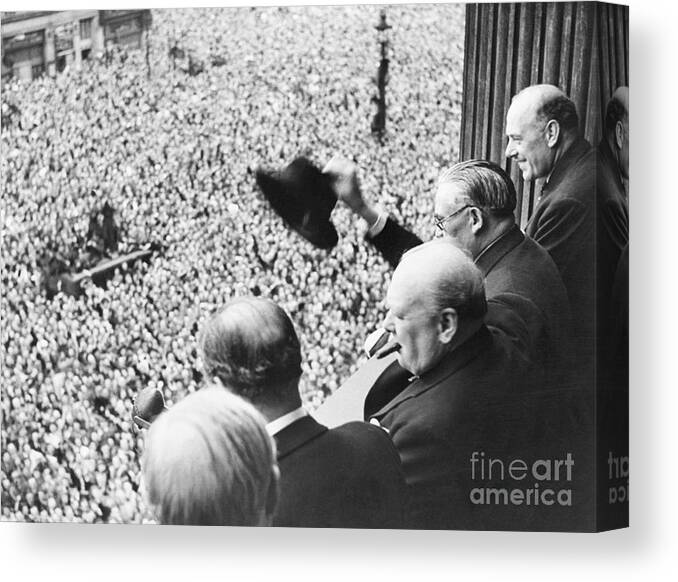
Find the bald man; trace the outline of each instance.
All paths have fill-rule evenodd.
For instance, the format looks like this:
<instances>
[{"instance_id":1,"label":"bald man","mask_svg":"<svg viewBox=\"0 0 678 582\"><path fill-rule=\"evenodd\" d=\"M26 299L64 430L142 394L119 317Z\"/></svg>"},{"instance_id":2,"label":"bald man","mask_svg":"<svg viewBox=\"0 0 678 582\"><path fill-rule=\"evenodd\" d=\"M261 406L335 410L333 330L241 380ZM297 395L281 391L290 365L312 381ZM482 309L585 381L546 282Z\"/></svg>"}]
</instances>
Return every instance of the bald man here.
<instances>
[{"instance_id":1,"label":"bald man","mask_svg":"<svg viewBox=\"0 0 678 582\"><path fill-rule=\"evenodd\" d=\"M506 155L517 164L525 181L543 180L543 185L533 214L526 228L526 233L543 246L551 255L562 276L572 308L575 331L581 337L593 338L594 328L591 321L594 314L594 275L596 178L595 152L579 133L579 119L573 102L559 88L549 85L535 85L525 89L514 97L507 114L506 126L507 142Z\"/></svg>"},{"instance_id":2,"label":"bald man","mask_svg":"<svg viewBox=\"0 0 678 582\"><path fill-rule=\"evenodd\" d=\"M404 254L394 273L386 295L387 315L383 325L401 346L397 362L412 375L409 386L370 417L388 430L400 455L410 496L407 526L412 528L439 529L483 528L486 519L499 519L503 509L495 508L489 515L468 500L471 487L469 461L474 451L491 451L500 455L514 455L525 452L517 436L530 422L524 417L516 417L510 410L510 404L519 393L531 389L526 362L504 334L490 332L483 322L487 308L482 273L467 254L447 239L437 239L418 246Z\"/></svg>"},{"instance_id":3,"label":"bald man","mask_svg":"<svg viewBox=\"0 0 678 582\"><path fill-rule=\"evenodd\" d=\"M611 121L607 122L605 143L598 149L593 148L579 134L579 119L573 102L557 87L550 85L534 85L526 88L514 97L507 113L506 132L508 138L506 156L516 162L525 181L542 180L543 186L532 216L526 227L526 233L539 243L549 252L560 272L570 300L578 362L585 386L592 383L595 354L601 351L608 340L606 306L610 303L614 273L624 244L628 237L628 212L620 196L618 175L628 174L628 116L623 117L624 105L628 103L628 94L625 88L620 89L612 100ZM610 167L614 159L616 168Z\"/></svg>"}]
</instances>

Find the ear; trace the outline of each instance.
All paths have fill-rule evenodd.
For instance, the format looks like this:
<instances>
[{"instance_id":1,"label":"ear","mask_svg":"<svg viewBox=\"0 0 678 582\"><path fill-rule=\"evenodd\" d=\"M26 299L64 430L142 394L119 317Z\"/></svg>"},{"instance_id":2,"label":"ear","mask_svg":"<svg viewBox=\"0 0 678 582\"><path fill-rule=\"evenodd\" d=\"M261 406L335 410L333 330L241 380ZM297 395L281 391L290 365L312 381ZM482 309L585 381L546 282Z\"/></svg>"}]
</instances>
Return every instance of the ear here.
<instances>
[{"instance_id":1,"label":"ear","mask_svg":"<svg viewBox=\"0 0 678 582\"><path fill-rule=\"evenodd\" d=\"M469 210L469 215L470 227L473 234L475 234L481 230L484 224L483 220L483 213L479 208L475 207L471 207Z\"/></svg>"},{"instance_id":2,"label":"ear","mask_svg":"<svg viewBox=\"0 0 678 582\"><path fill-rule=\"evenodd\" d=\"M458 316L456 310L453 308L446 308L441 312L439 326L440 330L439 335L439 339L441 343L446 344L450 343L456 334L458 326Z\"/></svg>"},{"instance_id":3,"label":"ear","mask_svg":"<svg viewBox=\"0 0 678 582\"><path fill-rule=\"evenodd\" d=\"M545 131L546 139L548 147L552 148L556 146L558 142L560 133L560 128L559 123L555 120L551 120L546 124Z\"/></svg>"},{"instance_id":4,"label":"ear","mask_svg":"<svg viewBox=\"0 0 678 582\"><path fill-rule=\"evenodd\" d=\"M624 140L624 127L622 121L617 121L615 125L615 142L617 149L621 150L623 148Z\"/></svg>"}]
</instances>

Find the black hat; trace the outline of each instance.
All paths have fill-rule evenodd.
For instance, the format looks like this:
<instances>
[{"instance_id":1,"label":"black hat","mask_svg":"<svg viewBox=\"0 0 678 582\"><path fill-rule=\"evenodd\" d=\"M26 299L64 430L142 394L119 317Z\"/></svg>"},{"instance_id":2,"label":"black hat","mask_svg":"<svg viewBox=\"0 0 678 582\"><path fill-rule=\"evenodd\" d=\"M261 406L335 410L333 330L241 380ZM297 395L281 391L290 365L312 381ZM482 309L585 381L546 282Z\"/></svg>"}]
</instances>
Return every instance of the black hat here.
<instances>
[{"instance_id":1,"label":"black hat","mask_svg":"<svg viewBox=\"0 0 678 582\"><path fill-rule=\"evenodd\" d=\"M274 209L288 225L318 248L330 249L338 243L338 237L335 226L328 220L337 200L332 188L329 176L323 173L306 158L298 157L280 172L270 172L260 169L256 169L256 180L264 195Z\"/></svg>"}]
</instances>

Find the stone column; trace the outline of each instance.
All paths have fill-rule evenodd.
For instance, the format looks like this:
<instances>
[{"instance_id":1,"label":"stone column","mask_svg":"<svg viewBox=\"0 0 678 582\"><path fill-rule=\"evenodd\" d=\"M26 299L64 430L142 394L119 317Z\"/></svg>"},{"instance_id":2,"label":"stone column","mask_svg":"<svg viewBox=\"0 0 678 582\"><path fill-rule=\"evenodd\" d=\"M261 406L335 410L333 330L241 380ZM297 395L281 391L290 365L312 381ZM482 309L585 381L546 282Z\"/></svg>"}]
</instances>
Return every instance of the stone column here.
<instances>
[{"instance_id":1,"label":"stone column","mask_svg":"<svg viewBox=\"0 0 678 582\"><path fill-rule=\"evenodd\" d=\"M73 42L74 60L74 64L75 68L79 71L81 68L82 59L81 55L80 34L80 20L76 20L72 23L73 29Z\"/></svg>"},{"instance_id":2,"label":"stone column","mask_svg":"<svg viewBox=\"0 0 678 582\"><path fill-rule=\"evenodd\" d=\"M45 70L48 75L55 76L56 72L56 64L55 60L56 56L55 51L55 46L54 25L51 23L46 26L44 37L44 54Z\"/></svg>"}]
</instances>

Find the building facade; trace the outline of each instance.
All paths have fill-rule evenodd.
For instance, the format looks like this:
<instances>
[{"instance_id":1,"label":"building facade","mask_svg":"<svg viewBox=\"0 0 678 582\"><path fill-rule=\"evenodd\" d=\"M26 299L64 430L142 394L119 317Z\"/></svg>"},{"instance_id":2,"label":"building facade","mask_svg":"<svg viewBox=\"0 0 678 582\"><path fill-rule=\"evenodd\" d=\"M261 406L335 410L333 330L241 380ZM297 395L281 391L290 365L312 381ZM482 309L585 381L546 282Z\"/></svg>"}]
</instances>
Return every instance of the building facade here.
<instances>
[{"instance_id":1,"label":"building facade","mask_svg":"<svg viewBox=\"0 0 678 582\"><path fill-rule=\"evenodd\" d=\"M120 45L132 48L142 48L146 42L147 34L152 22L150 10L72 10L68 11L34 11L4 12L0 17L0 25L2 37L2 80L13 77L28 81L45 73L53 76L68 66L80 67L84 60L102 56L111 45Z\"/></svg>"}]
</instances>

